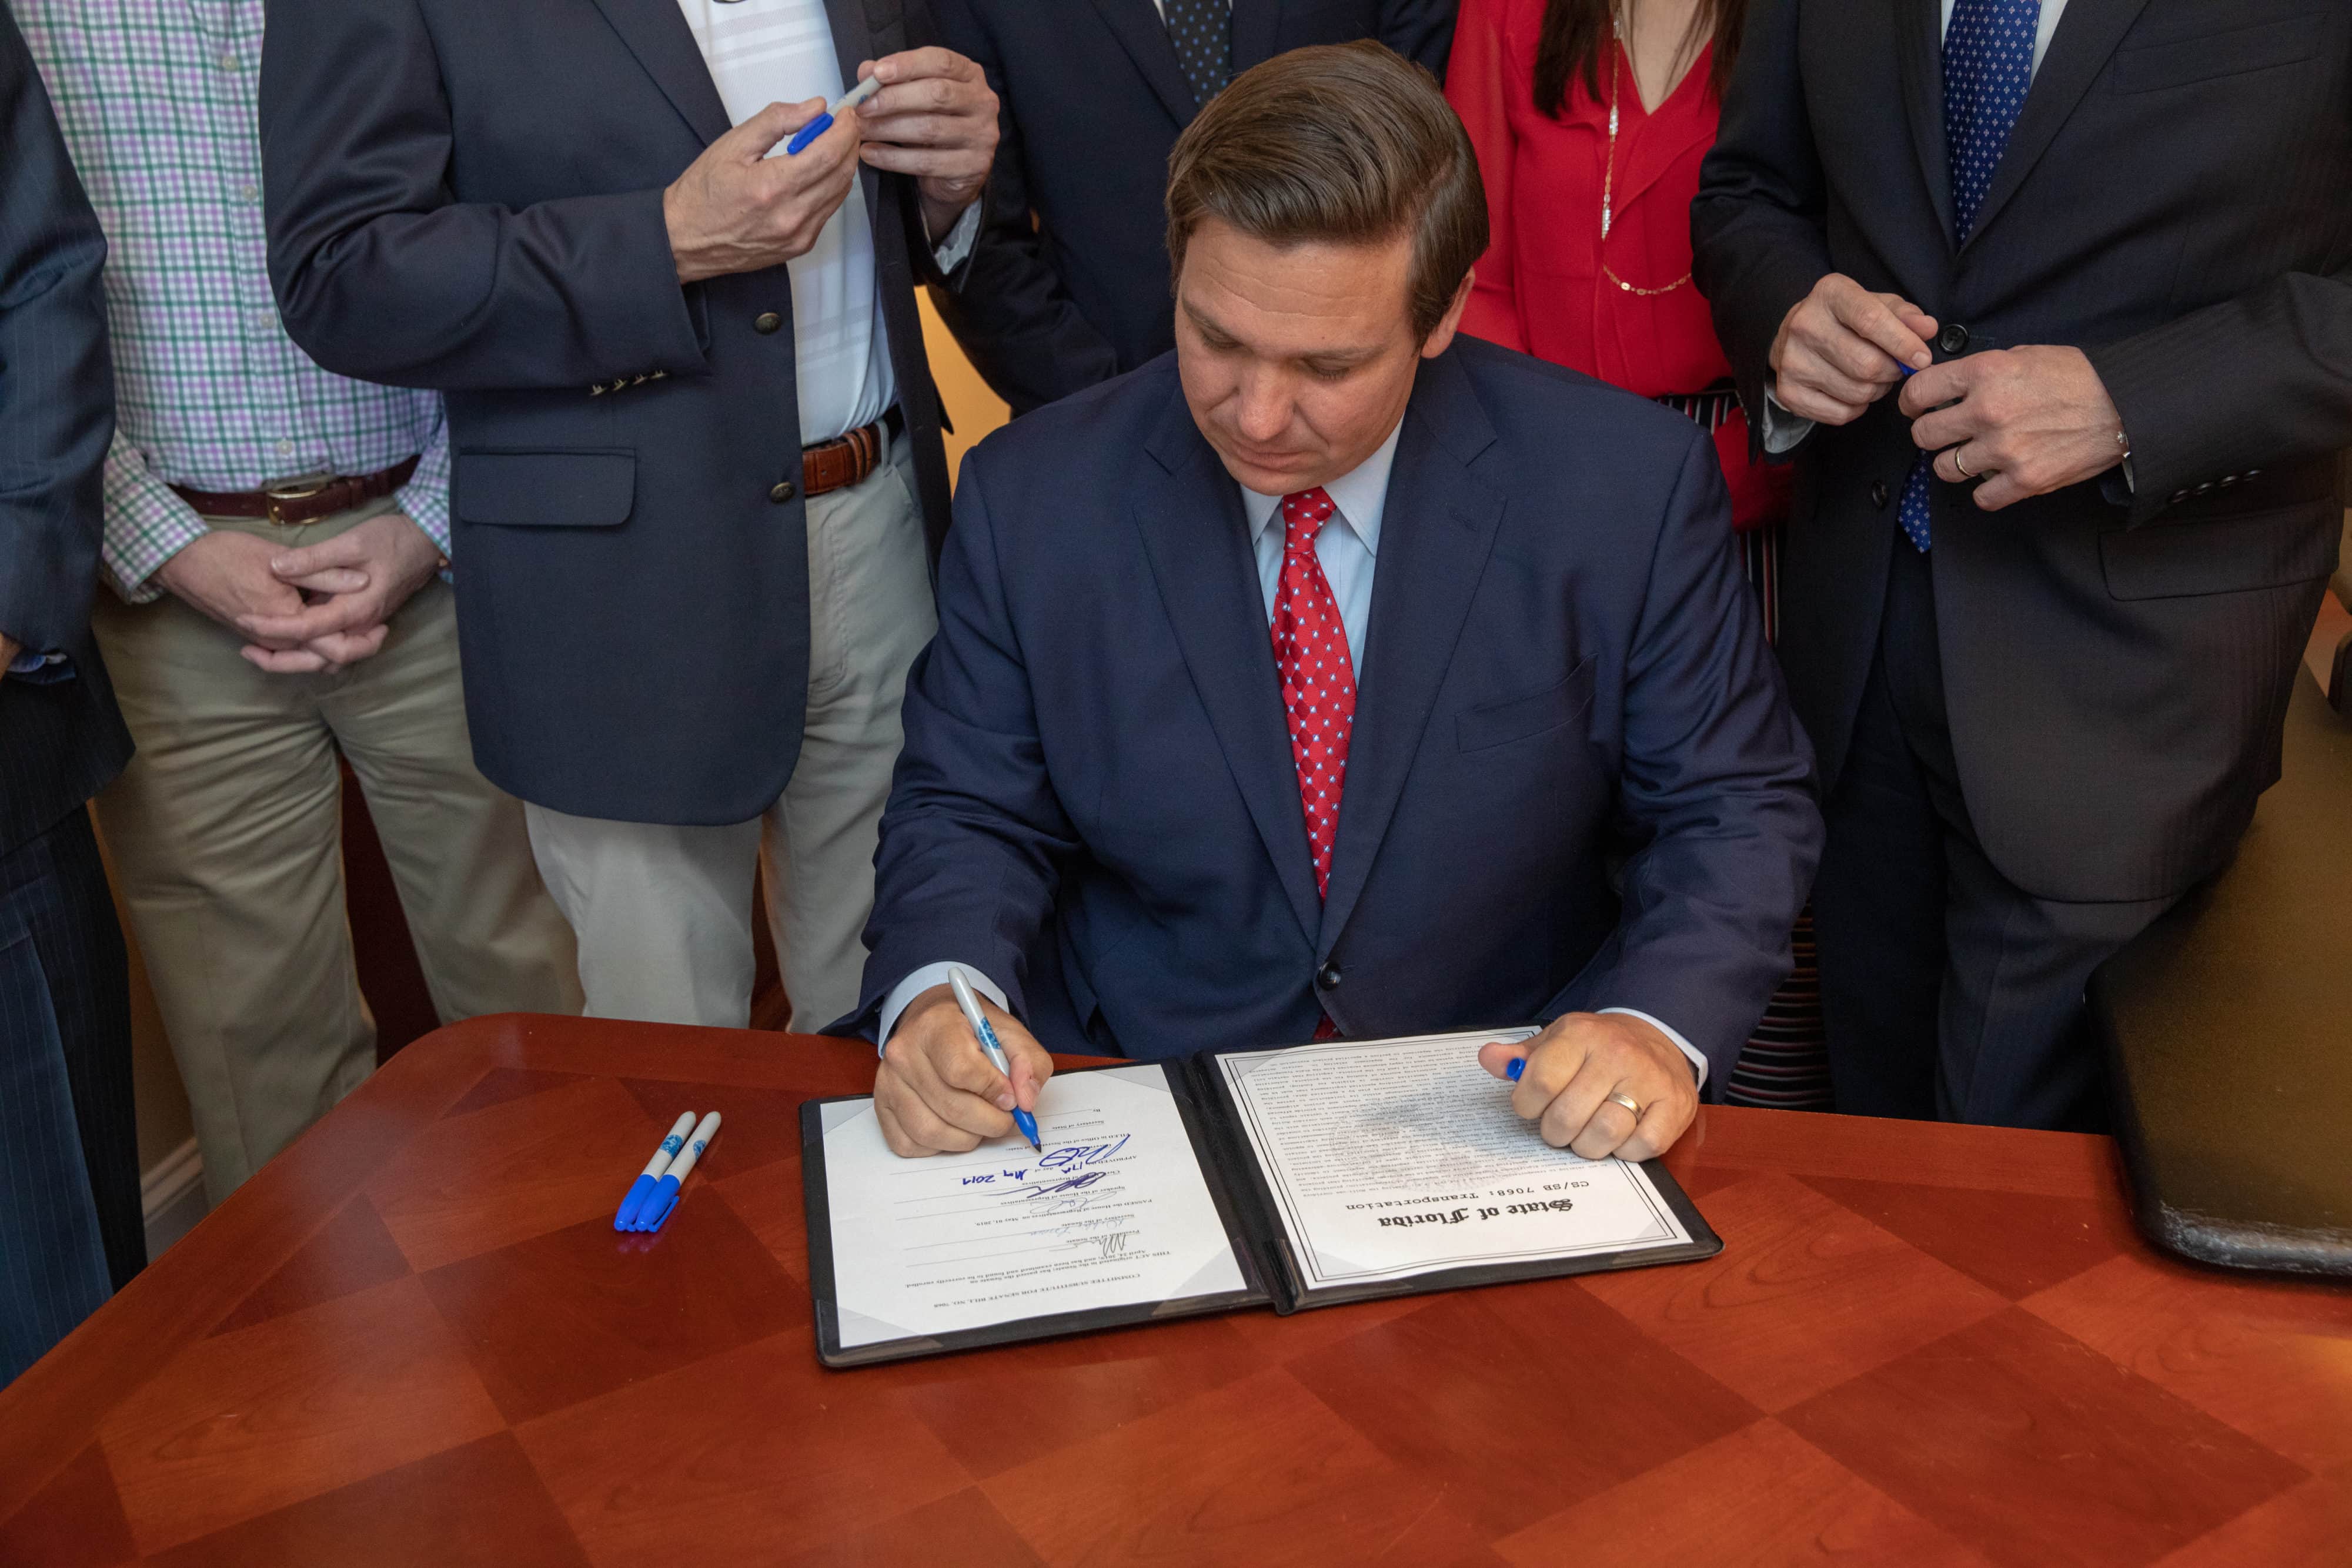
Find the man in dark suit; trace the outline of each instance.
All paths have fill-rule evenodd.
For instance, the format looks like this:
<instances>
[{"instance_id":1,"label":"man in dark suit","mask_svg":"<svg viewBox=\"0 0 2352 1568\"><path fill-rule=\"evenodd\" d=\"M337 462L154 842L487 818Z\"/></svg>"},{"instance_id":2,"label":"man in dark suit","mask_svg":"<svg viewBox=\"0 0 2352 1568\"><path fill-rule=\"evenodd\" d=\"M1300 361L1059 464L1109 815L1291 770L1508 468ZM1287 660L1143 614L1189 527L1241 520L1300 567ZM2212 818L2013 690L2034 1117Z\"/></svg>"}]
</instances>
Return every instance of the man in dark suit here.
<instances>
[{"instance_id":1,"label":"man in dark suit","mask_svg":"<svg viewBox=\"0 0 2352 1568\"><path fill-rule=\"evenodd\" d=\"M127 960L85 803L123 767L131 747L89 626L101 526L100 470L113 431L112 379L100 283L106 242L70 164L41 82L13 18L0 11L0 1385L11 1380L128 1281L146 1260L131 1096Z\"/></svg>"},{"instance_id":2,"label":"man in dark suit","mask_svg":"<svg viewBox=\"0 0 2352 1568\"><path fill-rule=\"evenodd\" d=\"M1797 451L1804 472L1785 568L1781 653L1825 770L1830 841L1814 895L1834 1082L1841 1110L2040 1126L2097 1125L2104 1082L2082 1000L2091 969L2229 857L2260 793L2274 778L2293 672L2337 552L2336 452L2352 434L2352 8L2302 0L1767 0L1755 11L1694 214L1697 271L1767 449Z\"/></svg>"},{"instance_id":3,"label":"man in dark suit","mask_svg":"<svg viewBox=\"0 0 2352 1568\"><path fill-rule=\"evenodd\" d=\"M936 0L940 42L982 65L1001 103L1002 136L987 218L966 287L933 290L941 315L980 372L1017 414L1139 366L1174 345L1161 194L1169 154L1180 132L1229 78L1281 52L1303 46L1375 38L1442 78L1454 26L1454 0L1097 0L1043 5L1035 0Z\"/></svg>"},{"instance_id":4,"label":"man in dark suit","mask_svg":"<svg viewBox=\"0 0 2352 1568\"><path fill-rule=\"evenodd\" d=\"M885 821L860 1029L886 1042L876 1093L882 1129L901 1154L961 1148L1002 1131L1052 1069L1042 1046L1153 1058L1343 1033L1356 1038L1543 1019L1513 1103L1556 1145L1636 1158L1670 1145L1734 1058L1779 978L1820 835L1806 751L1730 548L1726 489L1704 432L1645 401L1454 333L1487 224L1469 140L1429 78L1376 43L1288 53L1242 77L1190 127L1172 159L1169 204L1179 249L1177 351L992 436L965 465L940 591L942 630L909 680L906 749ZM983 977L1014 1060L1012 1083L990 1070L940 982L951 963ZM1637 847L1613 878L1607 852L1629 823ZM1520 1049L1482 1053L1498 1077Z\"/></svg>"},{"instance_id":5,"label":"man in dark suit","mask_svg":"<svg viewBox=\"0 0 2352 1568\"><path fill-rule=\"evenodd\" d=\"M453 448L453 555L468 720L481 771L524 801L534 853L577 936L590 1013L740 1027L750 1012L753 865L764 860L770 917L797 1027L813 1028L855 1003L876 821L887 789L905 668L933 626L929 570L949 517L940 408L924 356L913 282L962 267L996 138L996 105L976 66L937 47L905 48L908 8L866 0L272 0L260 99L274 282L289 331L322 365L349 376L446 391ZM782 144L856 80L884 86L794 154Z\"/></svg>"}]
</instances>

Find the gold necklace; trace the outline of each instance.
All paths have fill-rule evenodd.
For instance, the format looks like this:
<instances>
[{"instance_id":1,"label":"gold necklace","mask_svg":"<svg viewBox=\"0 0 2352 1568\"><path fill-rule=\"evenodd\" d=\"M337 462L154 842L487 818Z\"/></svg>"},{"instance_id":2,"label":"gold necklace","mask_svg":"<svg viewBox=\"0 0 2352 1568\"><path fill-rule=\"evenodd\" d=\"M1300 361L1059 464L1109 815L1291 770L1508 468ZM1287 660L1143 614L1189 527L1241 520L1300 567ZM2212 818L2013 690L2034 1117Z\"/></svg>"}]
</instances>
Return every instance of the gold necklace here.
<instances>
[{"instance_id":1,"label":"gold necklace","mask_svg":"<svg viewBox=\"0 0 2352 1568\"><path fill-rule=\"evenodd\" d=\"M1604 166L1604 190L1601 206L1601 239L1605 246L1613 223L1613 172L1620 122L1620 68L1624 64L1621 26L1612 16L1612 41L1606 161ZM1631 284L1617 275L1603 259L1601 267L1605 276L1623 291L1642 298L1665 295L1691 281L1693 274L1689 272L1663 287L1644 288Z\"/></svg>"}]
</instances>

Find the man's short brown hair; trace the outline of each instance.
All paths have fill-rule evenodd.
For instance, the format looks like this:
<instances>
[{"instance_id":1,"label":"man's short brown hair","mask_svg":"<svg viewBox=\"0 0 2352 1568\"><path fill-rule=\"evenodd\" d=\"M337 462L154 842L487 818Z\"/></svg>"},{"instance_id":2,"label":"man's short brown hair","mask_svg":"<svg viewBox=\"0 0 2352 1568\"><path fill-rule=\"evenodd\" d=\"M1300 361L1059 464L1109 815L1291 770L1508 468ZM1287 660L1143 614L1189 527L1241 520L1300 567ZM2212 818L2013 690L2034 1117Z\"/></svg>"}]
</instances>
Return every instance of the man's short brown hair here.
<instances>
[{"instance_id":1,"label":"man's short brown hair","mask_svg":"<svg viewBox=\"0 0 2352 1568\"><path fill-rule=\"evenodd\" d=\"M1172 276L1181 277L1187 243L1203 217L1216 217L1255 238L1279 246L1303 243L1377 244L1411 231L1415 244L1409 290L1413 329L1424 340L1441 321L1465 278L1489 242L1484 187L1467 132L1428 72L1374 41L1299 48L1274 57L1244 73L1204 108L1181 137L1171 156L1167 203Z\"/></svg>"}]
</instances>

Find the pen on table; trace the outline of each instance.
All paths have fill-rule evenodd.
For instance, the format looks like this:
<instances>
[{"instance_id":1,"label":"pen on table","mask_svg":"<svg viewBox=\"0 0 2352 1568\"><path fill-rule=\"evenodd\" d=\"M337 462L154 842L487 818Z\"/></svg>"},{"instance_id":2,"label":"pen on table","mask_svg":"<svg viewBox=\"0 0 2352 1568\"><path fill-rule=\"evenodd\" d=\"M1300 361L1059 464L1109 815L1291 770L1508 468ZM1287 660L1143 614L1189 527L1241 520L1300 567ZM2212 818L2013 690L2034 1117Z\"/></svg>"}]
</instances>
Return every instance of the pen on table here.
<instances>
[{"instance_id":1,"label":"pen on table","mask_svg":"<svg viewBox=\"0 0 2352 1568\"><path fill-rule=\"evenodd\" d=\"M830 104L823 113L795 132L785 146L786 156L796 155L822 135L834 124L838 114L860 105L878 90L881 85L877 78L868 77Z\"/></svg>"},{"instance_id":2,"label":"pen on table","mask_svg":"<svg viewBox=\"0 0 2352 1568\"><path fill-rule=\"evenodd\" d=\"M640 1175L627 1190L616 1212L614 1225L615 1230L629 1230L646 1200L656 1189L658 1182L695 1126L695 1114L689 1111L680 1115Z\"/></svg>"},{"instance_id":3,"label":"pen on table","mask_svg":"<svg viewBox=\"0 0 2352 1568\"><path fill-rule=\"evenodd\" d=\"M659 1180L656 1191L638 1214L635 1228L643 1231L659 1230L677 1201L682 1182L691 1172L720 1124L719 1113L712 1112L703 1117L682 1150Z\"/></svg>"},{"instance_id":4,"label":"pen on table","mask_svg":"<svg viewBox=\"0 0 2352 1568\"><path fill-rule=\"evenodd\" d=\"M992 1065L1004 1075L1009 1085L1012 1082L1010 1064L999 1040L960 967L950 966L950 980L958 1005ZM1016 1106L1011 1111L1017 1128L1036 1151L1042 1152L1042 1144L1034 1114Z\"/></svg>"}]
</instances>

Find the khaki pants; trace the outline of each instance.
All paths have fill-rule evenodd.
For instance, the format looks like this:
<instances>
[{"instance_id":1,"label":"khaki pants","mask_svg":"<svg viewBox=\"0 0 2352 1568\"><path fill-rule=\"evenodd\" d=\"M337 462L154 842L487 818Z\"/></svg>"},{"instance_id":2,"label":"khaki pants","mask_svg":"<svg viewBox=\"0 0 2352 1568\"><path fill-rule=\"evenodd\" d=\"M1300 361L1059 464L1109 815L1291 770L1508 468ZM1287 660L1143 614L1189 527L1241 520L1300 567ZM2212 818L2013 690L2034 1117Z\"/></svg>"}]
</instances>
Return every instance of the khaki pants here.
<instances>
[{"instance_id":1,"label":"khaki pants","mask_svg":"<svg viewBox=\"0 0 2352 1568\"><path fill-rule=\"evenodd\" d=\"M753 972L751 911L754 862L764 869L769 917L795 1030L813 1031L855 1008L866 956L861 933L872 904L877 829L902 739L899 710L908 667L937 629L922 524L905 443L898 440L883 465L862 484L809 500L811 664L807 716L799 761L782 796L758 820L721 827L679 827L602 821L528 806L530 840L549 888L579 935L581 972L590 1015L740 1028L748 1023Z\"/></svg>"},{"instance_id":2,"label":"khaki pants","mask_svg":"<svg viewBox=\"0 0 2352 1568\"><path fill-rule=\"evenodd\" d=\"M98 813L192 1104L208 1193L215 1204L366 1077L374 1066L376 1030L358 985L344 900L338 751L352 763L380 834L437 1014L446 1021L498 1011L576 1012L580 1005L571 935L532 868L520 806L476 772L464 715L452 591L435 580L402 607L379 653L333 674L268 674L240 657L241 637L173 598L130 607L102 590L94 621L138 753L97 804ZM296 546L320 542L393 507L387 499L299 528L234 519L212 523Z\"/></svg>"}]
</instances>

